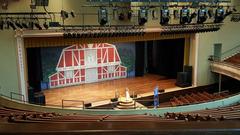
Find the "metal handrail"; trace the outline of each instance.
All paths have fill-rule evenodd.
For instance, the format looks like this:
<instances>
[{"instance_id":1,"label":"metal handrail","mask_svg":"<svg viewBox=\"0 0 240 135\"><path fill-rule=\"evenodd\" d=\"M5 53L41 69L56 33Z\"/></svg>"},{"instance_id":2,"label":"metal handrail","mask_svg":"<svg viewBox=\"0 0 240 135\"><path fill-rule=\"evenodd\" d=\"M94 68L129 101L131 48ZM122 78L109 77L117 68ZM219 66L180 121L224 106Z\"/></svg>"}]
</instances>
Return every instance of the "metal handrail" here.
<instances>
[{"instance_id":1,"label":"metal handrail","mask_svg":"<svg viewBox=\"0 0 240 135\"><path fill-rule=\"evenodd\" d=\"M235 53L240 51L240 43L237 43L237 46L234 47L222 53L221 54L221 60L222 60L228 56Z\"/></svg>"},{"instance_id":2,"label":"metal handrail","mask_svg":"<svg viewBox=\"0 0 240 135\"><path fill-rule=\"evenodd\" d=\"M66 107L74 107L79 108L81 107L74 106L64 106L64 102L81 102L83 106L81 108L84 110L85 109L85 105L83 100L68 100L62 99L62 109Z\"/></svg>"},{"instance_id":3,"label":"metal handrail","mask_svg":"<svg viewBox=\"0 0 240 135\"><path fill-rule=\"evenodd\" d=\"M23 102L25 102L25 100L23 99L25 99L23 94L12 92L10 92L10 96L11 100L14 99L15 100L19 100ZM17 95L23 97L20 99L13 98L13 95Z\"/></svg>"},{"instance_id":4,"label":"metal handrail","mask_svg":"<svg viewBox=\"0 0 240 135\"><path fill-rule=\"evenodd\" d=\"M222 61L211 61L211 63L215 63L223 65L237 69L240 69L240 64L234 64Z\"/></svg>"}]
</instances>

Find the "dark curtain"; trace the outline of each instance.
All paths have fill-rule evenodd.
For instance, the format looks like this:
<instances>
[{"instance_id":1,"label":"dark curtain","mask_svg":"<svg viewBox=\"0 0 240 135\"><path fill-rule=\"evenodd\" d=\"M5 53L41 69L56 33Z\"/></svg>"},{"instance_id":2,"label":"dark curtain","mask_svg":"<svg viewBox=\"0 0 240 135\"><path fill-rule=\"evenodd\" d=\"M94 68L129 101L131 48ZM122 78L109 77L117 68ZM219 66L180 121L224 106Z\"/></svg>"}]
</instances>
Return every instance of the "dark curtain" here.
<instances>
[{"instance_id":1,"label":"dark curtain","mask_svg":"<svg viewBox=\"0 0 240 135\"><path fill-rule=\"evenodd\" d=\"M145 55L145 42L143 41L138 42L134 43L136 44L135 46L136 50L136 54L135 69L135 76L144 76L144 71L145 61L144 63L145 59L144 61Z\"/></svg>"},{"instance_id":2,"label":"dark curtain","mask_svg":"<svg viewBox=\"0 0 240 135\"><path fill-rule=\"evenodd\" d=\"M41 64L41 48L28 48L27 51L27 56L28 72L28 80L29 86L33 88L33 92L37 92L41 90L42 71Z\"/></svg>"},{"instance_id":3,"label":"dark curtain","mask_svg":"<svg viewBox=\"0 0 240 135\"><path fill-rule=\"evenodd\" d=\"M184 44L185 40L183 39L171 39L167 40L160 40L155 42L157 43L153 44L149 44L147 47L148 55L148 73L156 74L164 76L171 78L176 78L177 76L177 72L183 71L184 53Z\"/></svg>"}]
</instances>

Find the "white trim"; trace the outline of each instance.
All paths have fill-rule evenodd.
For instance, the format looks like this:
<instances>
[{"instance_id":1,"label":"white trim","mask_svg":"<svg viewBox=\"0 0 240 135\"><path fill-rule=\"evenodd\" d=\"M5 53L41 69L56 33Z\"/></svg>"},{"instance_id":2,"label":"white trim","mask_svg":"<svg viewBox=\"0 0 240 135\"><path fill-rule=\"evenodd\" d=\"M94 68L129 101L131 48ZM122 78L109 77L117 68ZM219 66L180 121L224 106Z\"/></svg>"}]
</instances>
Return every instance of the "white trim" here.
<instances>
[{"instance_id":1,"label":"white trim","mask_svg":"<svg viewBox=\"0 0 240 135\"><path fill-rule=\"evenodd\" d=\"M197 82L198 76L198 58L199 44L199 34L195 34L195 48L194 46L195 49L194 50L195 54L194 67L193 79L194 77L193 81L194 79L193 86L196 87L199 85L197 84L198 80Z\"/></svg>"},{"instance_id":2,"label":"white trim","mask_svg":"<svg viewBox=\"0 0 240 135\"><path fill-rule=\"evenodd\" d=\"M20 87L20 94L24 95L24 99L22 100L27 101L28 101L27 85L27 83L25 77L24 56L25 56L24 45L23 37L17 32L16 35L17 45L17 49L18 65L19 71Z\"/></svg>"}]
</instances>

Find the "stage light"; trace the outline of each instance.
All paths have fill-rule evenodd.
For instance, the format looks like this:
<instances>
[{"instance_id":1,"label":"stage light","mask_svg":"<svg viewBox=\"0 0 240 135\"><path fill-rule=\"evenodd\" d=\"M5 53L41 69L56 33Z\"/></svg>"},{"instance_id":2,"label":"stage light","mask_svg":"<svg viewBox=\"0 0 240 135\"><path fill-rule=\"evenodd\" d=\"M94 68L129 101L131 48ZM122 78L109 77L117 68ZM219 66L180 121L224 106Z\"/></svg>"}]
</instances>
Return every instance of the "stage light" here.
<instances>
[{"instance_id":1,"label":"stage light","mask_svg":"<svg viewBox=\"0 0 240 135\"><path fill-rule=\"evenodd\" d=\"M27 23L23 21L21 24L23 27L23 28L28 29L29 28L27 24L25 24Z\"/></svg>"},{"instance_id":2,"label":"stage light","mask_svg":"<svg viewBox=\"0 0 240 135\"><path fill-rule=\"evenodd\" d=\"M138 21L140 26L142 26L147 22L148 18L148 9L147 11L146 7L141 7L138 14Z\"/></svg>"},{"instance_id":3,"label":"stage light","mask_svg":"<svg viewBox=\"0 0 240 135\"><path fill-rule=\"evenodd\" d=\"M73 10L70 12L70 13L73 18L75 18L75 14Z\"/></svg>"},{"instance_id":4,"label":"stage light","mask_svg":"<svg viewBox=\"0 0 240 135\"><path fill-rule=\"evenodd\" d=\"M72 38L72 34L71 33L67 33L67 38Z\"/></svg>"},{"instance_id":5,"label":"stage light","mask_svg":"<svg viewBox=\"0 0 240 135\"><path fill-rule=\"evenodd\" d=\"M168 23L170 19L170 14L168 9L166 8L168 7L162 7L164 8L160 10L160 24L163 25L169 24Z\"/></svg>"},{"instance_id":6,"label":"stage light","mask_svg":"<svg viewBox=\"0 0 240 135\"><path fill-rule=\"evenodd\" d=\"M108 13L107 9L101 7L98 12L98 21L101 26L103 26L107 24L108 20Z\"/></svg>"},{"instance_id":7,"label":"stage light","mask_svg":"<svg viewBox=\"0 0 240 135\"><path fill-rule=\"evenodd\" d=\"M49 26L46 21L45 21L43 25L46 30L47 28L48 30Z\"/></svg>"},{"instance_id":8,"label":"stage light","mask_svg":"<svg viewBox=\"0 0 240 135\"><path fill-rule=\"evenodd\" d=\"M7 21L7 24L14 30L16 30L16 27L12 21Z\"/></svg>"},{"instance_id":9,"label":"stage light","mask_svg":"<svg viewBox=\"0 0 240 135\"><path fill-rule=\"evenodd\" d=\"M40 22L34 22L34 26L40 30L42 30L42 28L39 23Z\"/></svg>"},{"instance_id":10,"label":"stage light","mask_svg":"<svg viewBox=\"0 0 240 135\"><path fill-rule=\"evenodd\" d=\"M63 10L61 10L61 16L63 19L63 20L68 18L68 12L67 12Z\"/></svg>"},{"instance_id":11,"label":"stage light","mask_svg":"<svg viewBox=\"0 0 240 135\"><path fill-rule=\"evenodd\" d=\"M215 16L214 23L220 23L224 20L225 16L224 15L224 11L223 6L219 6L215 11Z\"/></svg>"},{"instance_id":12,"label":"stage light","mask_svg":"<svg viewBox=\"0 0 240 135\"><path fill-rule=\"evenodd\" d=\"M73 32L72 34L72 38L77 38L77 33Z\"/></svg>"},{"instance_id":13,"label":"stage light","mask_svg":"<svg viewBox=\"0 0 240 135\"><path fill-rule=\"evenodd\" d=\"M77 33L77 38L80 38L81 37L80 33Z\"/></svg>"},{"instance_id":14,"label":"stage light","mask_svg":"<svg viewBox=\"0 0 240 135\"><path fill-rule=\"evenodd\" d=\"M190 11L187 6L186 6L182 8L180 12L180 24L184 24L189 23L190 19Z\"/></svg>"},{"instance_id":15,"label":"stage light","mask_svg":"<svg viewBox=\"0 0 240 135\"><path fill-rule=\"evenodd\" d=\"M18 18L15 22L15 24L18 28L22 29L23 27L20 23L19 19Z\"/></svg>"},{"instance_id":16,"label":"stage light","mask_svg":"<svg viewBox=\"0 0 240 135\"><path fill-rule=\"evenodd\" d=\"M63 33L63 37L66 38L68 37L68 34L67 33Z\"/></svg>"},{"instance_id":17,"label":"stage light","mask_svg":"<svg viewBox=\"0 0 240 135\"><path fill-rule=\"evenodd\" d=\"M205 22L207 19L207 10L205 6L201 6L199 10L198 9L198 14L197 23L201 24Z\"/></svg>"}]
</instances>

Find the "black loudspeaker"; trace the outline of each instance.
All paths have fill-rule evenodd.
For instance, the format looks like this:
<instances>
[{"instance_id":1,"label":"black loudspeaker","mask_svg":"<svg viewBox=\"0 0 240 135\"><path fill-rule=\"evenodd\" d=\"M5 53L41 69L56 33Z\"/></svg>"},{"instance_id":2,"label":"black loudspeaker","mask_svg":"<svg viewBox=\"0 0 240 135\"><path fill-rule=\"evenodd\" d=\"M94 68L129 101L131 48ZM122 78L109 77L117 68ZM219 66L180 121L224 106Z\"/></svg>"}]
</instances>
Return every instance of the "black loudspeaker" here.
<instances>
[{"instance_id":1,"label":"black loudspeaker","mask_svg":"<svg viewBox=\"0 0 240 135\"><path fill-rule=\"evenodd\" d=\"M191 84L187 82L188 78L188 73L186 72L178 72L177 75L177 80L175 84L176 84L176 86L182 87L186 87L191 86Z\"/></svg>"},{"instance_id":2,"label":"black loudspeaker","mask_svg":"<svg viewBox=\"0 0 240 135\"><path fill-rule=\"evenodd\" d=\"M191 86L192 84L192 66L186 66L185 64L184 68L184 72L187 72L187 84L188 82Z\"/></svg>"},{"instance_id":3,"label":"black loudspeaker","mask_svg":"<svg viewBox=\"0 0 240 135\"><path fill-rule=\"evenodd\" d=\"M45 105L45 96L43 95L39 95L41 96L36 96L35 99L35 103L41 105Z\"/></svg>"},{"instance_id":4,"label":"black loudspeaker","mask_svg":"<svg viewBox=\"0 0 240 135\"><path fill-rule=\"evenodd\" d=\"M86 107L84 108L88 108L92 106L92 104L91 103L87 103L83 105Z\"/></svg>"}]
</instances>

